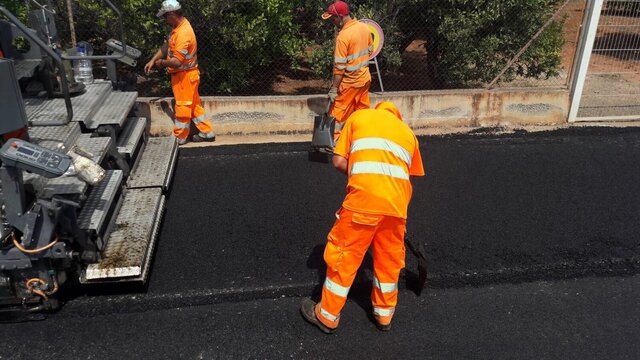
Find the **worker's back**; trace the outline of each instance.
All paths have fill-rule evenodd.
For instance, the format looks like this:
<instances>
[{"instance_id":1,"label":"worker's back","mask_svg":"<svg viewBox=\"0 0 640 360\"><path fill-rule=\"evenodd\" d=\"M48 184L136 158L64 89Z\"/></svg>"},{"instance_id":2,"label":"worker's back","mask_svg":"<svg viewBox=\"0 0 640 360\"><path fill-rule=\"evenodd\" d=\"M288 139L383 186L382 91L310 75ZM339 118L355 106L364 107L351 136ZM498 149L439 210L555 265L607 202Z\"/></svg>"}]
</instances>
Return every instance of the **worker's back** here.
<instances>
[{"instance_id":1,"label":"worker's back","mask_svg":"<svg viewBox=\"0 0 640 360\"><path fill-rule=\"evenodd\" d=\"M348 170L349 174L348 193L342 206L352 211L388 215L403 218L407 218L407 209L412 193L410 177L425 175L416 137L408 126L391 112L381 109L363 109L355 112L347 121L333 153L348 158Z\"/></svg>"}]
</instances>

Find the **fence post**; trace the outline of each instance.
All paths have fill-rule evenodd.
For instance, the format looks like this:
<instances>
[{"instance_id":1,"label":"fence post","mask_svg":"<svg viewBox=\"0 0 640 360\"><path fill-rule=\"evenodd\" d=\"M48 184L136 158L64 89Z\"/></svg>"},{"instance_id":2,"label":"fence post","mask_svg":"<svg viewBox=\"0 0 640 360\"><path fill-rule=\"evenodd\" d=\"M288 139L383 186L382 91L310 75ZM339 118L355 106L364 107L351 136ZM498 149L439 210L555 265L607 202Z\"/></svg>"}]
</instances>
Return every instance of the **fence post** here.
<instances>
[{"instance_id":1,"label":"fence post","mask_svg":"<svg viewBox=\"0 0 640 360\"><path fill-rule=\"evenodd\" d=\"M576 63L574 67L574 73L572 77L571 91L570 102L571 100L568 122L575 122L576 120L581 98L594 44L601 12L604 0L587 0L587 4L585 10L585 14L579 44L576 53Z\"/></svg>"}]
</instances>

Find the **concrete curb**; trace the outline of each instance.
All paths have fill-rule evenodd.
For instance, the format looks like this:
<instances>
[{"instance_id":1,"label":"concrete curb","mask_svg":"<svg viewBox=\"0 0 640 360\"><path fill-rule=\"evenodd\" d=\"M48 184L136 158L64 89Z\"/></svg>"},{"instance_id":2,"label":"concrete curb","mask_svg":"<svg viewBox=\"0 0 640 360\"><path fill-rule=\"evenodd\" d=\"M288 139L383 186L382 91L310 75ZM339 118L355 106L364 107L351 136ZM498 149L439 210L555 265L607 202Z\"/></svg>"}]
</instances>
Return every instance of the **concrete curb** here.
<instances>
[{"instance_id":1,"label":"concrete curb","mask_svg":"<svg viewBox=\"0 0 640 360\"><path fill-rule=\"evenodd\" d=\"M482 89L456 90L416 91L370 93L372 105L382 101L392 101L398 106L405 120L414 130L438 128L451 129L484 127L553 126L566 124L569 107L569 91L565 88L515 88L488 90ZM203 105L212 119L215 130L218 135L282 135L311 134L314 116L325 112L327 99L325 95L301 95L294 96L202 97ZM163 135L170 134L173 126L173 98L142 98L138 98L137 116L144 116L151 120L151 135Z\"/></svg>"}]
</instances>

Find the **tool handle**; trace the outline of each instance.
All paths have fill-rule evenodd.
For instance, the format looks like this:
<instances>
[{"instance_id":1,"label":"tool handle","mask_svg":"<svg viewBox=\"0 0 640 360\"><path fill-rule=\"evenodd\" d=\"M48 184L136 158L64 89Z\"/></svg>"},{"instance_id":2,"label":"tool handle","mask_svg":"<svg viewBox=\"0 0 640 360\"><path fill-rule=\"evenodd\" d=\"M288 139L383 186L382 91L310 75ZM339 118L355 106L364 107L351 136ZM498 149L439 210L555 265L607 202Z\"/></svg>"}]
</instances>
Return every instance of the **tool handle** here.
<instances>
[{"instance_id":1,"label":"tool handle","mask_svg":"<svg viewBox=\"0 0 640 360\"><path fill-rule=\"evenodd\" d=\"M329 100L327 103L327 107L325 112L322 117L322 121L321 126L322 128L326 127L330 127L332 121L330 116L329 115L329 111L333 103L329 98Z\"/></svg>"},{"instance_id":2,"label":"tool handle","mask_svg":"<svg viewBox=\"0 0 640 360\"><path fill-rule=\"evenodd\" d=\"M328 102L327 101L327 106L325 111L325 115L328 115L329 112L333 103L333 100L332 102L330 98Z\"/></svg>"}]
</instances>

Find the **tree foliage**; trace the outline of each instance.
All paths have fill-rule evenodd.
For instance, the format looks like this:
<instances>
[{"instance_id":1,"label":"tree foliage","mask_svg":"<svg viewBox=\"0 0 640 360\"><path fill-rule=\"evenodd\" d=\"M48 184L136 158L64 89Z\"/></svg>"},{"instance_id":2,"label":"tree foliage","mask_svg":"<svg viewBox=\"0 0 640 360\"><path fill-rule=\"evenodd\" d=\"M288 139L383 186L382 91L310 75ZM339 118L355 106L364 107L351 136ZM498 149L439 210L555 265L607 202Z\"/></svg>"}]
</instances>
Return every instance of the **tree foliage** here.
<instances>
[{"instance_id":1,"label":"tree foliage","mask_svg":"<svg viewBox=\"0 0 640 360\"><path fill-rule=\"evenodd\" d=\"M463 86L474 86L491 81L504 67L508 62L532 37L543 25L556 9L559 0L438 0L423 4L425 11L417 13L420 18L415 20L426 24L427 50L434 74L439 78L441 83L448 87ZM546 30L505 74L502 80L507 82L517 76L532 78L551 77L557 75L561 62L561 49L563 44L562 19L553 23Z\"/></svg>"},{"instance_id":2,"label":"tree foliage","mask_svg":"<svg viewBox=\"0 0 640 360\"><path fill-rule=\"evenodd\" d=\"M557 6L558 0L350 0L351 13L357 18L368 18L380 23L385 34L384 48L378 58L383 72L393 72L403 64L401 55L412 40L425 40L427 69L440 87L471 87L491 81L505 65L545 22ZM181 0L182 6L198 37L199 59L203 80L215 94L246 94L258 82L273 82L276 74L303 67L310 68L318 78L330 79L331 75L335 30L330 22L321 20L320 15L332 0ZM154 17L162 1L124 0L111 0L122 11L127 42L143 52L137 70L140 74L142 66L154 53L170 31L163 21ZM560 67L560 52L562 45L562 21L558 21L548 28L504 75L503 80L508 81L517 76L538 78L556 76ZM99 54L107 38L119 37L116 15L99 0L73 0L77 39L90 41ZM57 27L63 39L69 39L66 0L50 0L58 14ZM2 0L12 12L25 16L25 2L21 0Z\"/></svg>"}]
</instances>

